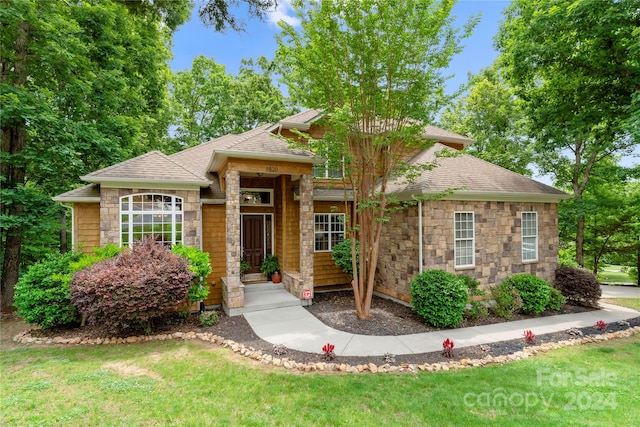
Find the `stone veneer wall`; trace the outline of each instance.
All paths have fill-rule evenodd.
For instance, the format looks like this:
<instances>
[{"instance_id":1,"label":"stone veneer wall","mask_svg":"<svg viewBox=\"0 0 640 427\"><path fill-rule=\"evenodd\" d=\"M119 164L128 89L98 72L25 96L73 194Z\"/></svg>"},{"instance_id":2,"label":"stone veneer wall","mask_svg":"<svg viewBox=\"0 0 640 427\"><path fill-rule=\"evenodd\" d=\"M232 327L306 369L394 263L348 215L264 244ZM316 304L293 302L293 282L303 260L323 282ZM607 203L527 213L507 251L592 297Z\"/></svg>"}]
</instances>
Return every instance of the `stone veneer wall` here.
<instances>
[{"instance_id":1,"label":"stone veneer wall","mask_svg":"<svg viewBox=\"0 0 640 427\"><path fill-rule=\"evenodd\" d=\"M533 274L550 282L554 280L559 242L558 231L557 203L445 201L430 201L423 204L423 269L440 269L456 274L463 273L477 278L485 288L502 281L508 276L519 273ZM383 231L376 281L376 290L387 295L410 302L410 281L419 273L418 226L418 207L412 207L394 214ZM454 215L456 211L474 211L475 249L475 267L456 269L454 265ZM538 262L523 262L521 251L521 212L534 211L538 213Z\"/></svg>"},{"instance_id":2,"label":"stone veneer wall","mask_svg":"<svg viewBox=\"0 0 640 427\"><path fill-rule=\"evenodd\" d=\"M302 175L300 179L299 222L299 260L300 270L299 272L288 270L284 272L283 282L285 289L293 295L302 300L304 305L309 305L313 296L314 260L314 216L313 193L313 179L311 175ZM310 291L308 298L304 298L304 290Z\"/></svg>"},{"instance_id":3,"label":"stone veneer wall","mask_svg":"<svg viewBox=\"0 0 640 427\"><path fill-rule=\"evenodd\" d=\"M147 193L173 195L183 198L183 242L184 246L200 247L201 236L200 235L200 221L201 217L200 200L200 190L175 190L106 188L102 187L100 192L101 196L100 207L100 245L103 246L109 243L120 244L120 197L135 194Z\"/></svg>"}]
</instances>

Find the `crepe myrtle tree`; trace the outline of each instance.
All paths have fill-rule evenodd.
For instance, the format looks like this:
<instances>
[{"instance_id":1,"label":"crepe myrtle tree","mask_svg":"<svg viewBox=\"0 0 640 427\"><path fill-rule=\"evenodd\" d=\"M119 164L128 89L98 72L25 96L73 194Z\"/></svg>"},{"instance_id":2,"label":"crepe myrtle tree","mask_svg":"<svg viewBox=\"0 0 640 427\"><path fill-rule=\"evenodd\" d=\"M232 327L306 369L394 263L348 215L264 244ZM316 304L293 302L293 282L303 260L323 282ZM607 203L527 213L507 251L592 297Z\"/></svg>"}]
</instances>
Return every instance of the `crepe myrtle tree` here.
<instances>
[{"instance_id":1,"label":"crepe myrtle tree","mask_svg":"<svg viewBox=\"0 0 640 427\"><path fill-rule=\"evenodd\" d=\"M410 180L430 165L417 166L407 163L410 155L432 143L420 137L425 123L433 122L435 114L450 99L443 94L446 77L443 73L454 55L461 50L460 41L469 35L476 22L471 18L462 30L454 28L450 14L454 1L436 0L418 2L406 0L394 2L370 0L356 1L331 1L291 2L301 22L299 29L280 21L281 31L278 38L277 60L291 97L301 105L322 110L327 132L322 140L313 140L306 136L308 147L323 156L328 156L330 165L344 162L344 179L353 190L353 203L346 229L355 255L357 241L360 247L359 265L353 265L353 285L356 313L359 318L369 318L382 228L393 209L401 209L404 203L388 194L388 183L401 178Z\"/></svg>"}]
</instances>

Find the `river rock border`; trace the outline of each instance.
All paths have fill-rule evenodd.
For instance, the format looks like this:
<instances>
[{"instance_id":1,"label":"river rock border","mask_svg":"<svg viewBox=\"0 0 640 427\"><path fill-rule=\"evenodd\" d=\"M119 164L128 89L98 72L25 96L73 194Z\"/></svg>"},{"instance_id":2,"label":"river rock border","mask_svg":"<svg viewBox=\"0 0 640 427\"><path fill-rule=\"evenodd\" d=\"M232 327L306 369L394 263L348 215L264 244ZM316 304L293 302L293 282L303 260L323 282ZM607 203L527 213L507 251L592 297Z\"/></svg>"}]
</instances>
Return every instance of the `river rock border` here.
<instances>
[{"instance_id":1,"label":"river rock border","mask_svg":"<svg viewBox=\"0 0 640 427\"><path fill-rule=\"evenodd\" d=\"M395 365L387 364L377 365L373 363L354 365L339 363L316 362L312 363L299 363L287 358L281 358L210 333L180 332L175 333L144 336L132 336L124 338L64 338L60 337L50 338L43 338L31 337L29 329L15 336L13 340L24 344L47 345L95 345L118 344L131 344L149 341L162 341L175 339L190 340L199 340L216 344L229 349L235 353L267 365L292 370L307 372L383 373L398 373L403 372L414 373L420 371L431 372L455 370L505 363L525 359L538 354L565 347L630 337L640 332L640 325L625 330L564 340L556 342L550 342L535 346L528 346L517 352L507 355L494 356L488 355L480 359L469 359L453 360L446 362L426 364L407 364Z\"/></svg>"}]
</instances>

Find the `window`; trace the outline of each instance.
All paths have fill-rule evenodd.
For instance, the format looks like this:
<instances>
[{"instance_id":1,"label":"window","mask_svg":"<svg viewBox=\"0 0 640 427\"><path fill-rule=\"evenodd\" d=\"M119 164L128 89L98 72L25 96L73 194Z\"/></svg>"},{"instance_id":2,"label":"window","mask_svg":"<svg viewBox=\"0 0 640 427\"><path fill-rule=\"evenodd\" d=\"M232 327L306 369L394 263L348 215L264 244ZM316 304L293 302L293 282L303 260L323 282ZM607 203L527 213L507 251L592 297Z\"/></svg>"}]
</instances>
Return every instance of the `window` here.
<instances>
[{"instance_id":1,"label":"window","mask_svg":"<svg viewBox=\"0 0 640 427\"><path fill-rule=\"evenodd\" d=\"M345 228L345 214L315 214L315 252L326 251L331 251L334 245L336 245L344 240Z\"/></svg>"},{"instance_id":2,"label":"window","mask_svg":"<svg viewBox=\"0 0 640 427\"><path fill-rule=\"evenodd\" d=\"M313 168L313 176L316 178L343 178L344 158L339 159L341 160L328 160L322 164L316 165ZM329 147L327 147L326 153L328 158L329 157L328 153Z\"/></svg>"},{"instance_id":3,"label":"window","mask_svg":"<svg viewBox=\"0 0 640 427\"><path fill-rule=\"evenodd\" d=\"M455 267L475 266L474 253L474 212L456 212L454 213L455 255Z\"/></svg>"},{"instance_id":4,"label":"window","mask_svg":"<svg viewBox=\"0 0 640 427\"><path fill-rule=\"evenodd\" d=\"M137 194L121 197L120 202L121 226L121 245L131 246L135 240L139 240L146 236L151 236L158 241L168 245L182 243L183 217L183 198L159 194Z\"/></svg>"},{"instance_id":5,"label":"window","mask_svg":"<svg viewBox=\"0 0 640 427\"><path fill-rule=\"evenodd\" d=\"M243 206L273 206L273 189L263 189L241 188L240 195L240 204Z\"/></svg>"},{"instance_id":6,"label":"window","mask_svg":"<svg viewBox=\"0 0 640 427\"><path fill-rule=\"evenodd\" d=\"M523 261L537 261L538 257L537 251L538 243L537 218L537 212L523 212L521 221L522 225L522 257Z\"/></svg>"}]
</instances>

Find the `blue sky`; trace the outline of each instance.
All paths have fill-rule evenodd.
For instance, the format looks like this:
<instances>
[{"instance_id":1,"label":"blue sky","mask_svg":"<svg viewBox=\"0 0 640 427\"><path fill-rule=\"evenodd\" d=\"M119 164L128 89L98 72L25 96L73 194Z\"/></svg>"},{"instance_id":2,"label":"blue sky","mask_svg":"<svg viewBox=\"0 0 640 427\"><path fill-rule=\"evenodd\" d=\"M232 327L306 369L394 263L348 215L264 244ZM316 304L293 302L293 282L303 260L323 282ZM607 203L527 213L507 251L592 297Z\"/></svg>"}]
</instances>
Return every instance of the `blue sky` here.
<instances>
[{"instance_id":1,"label":"blue sky","mask_svg":"<svg viewBox=\"0 0 640 427\"><path fill-rule=\"evenodd\" d=\"M194 9L191 20L181 27L174 36L172 70L177 71L190 68L194 57L201 55L212 57L219 63L226 67L227 72L235 74L238 70L242 58L255 58L262 55L272 59L277 46L274 36L280 30L275 23L280 19L285 19L292 24L296 18L286 2L280 0L278 10L270 14L268 20L262 22L256 19L249 20L243 10L237 10L236 15L242 18L246 25L246 31L238 33L230 30L223 34L217 33L211 28L205 28ZM476 73L491 64L497 55L493 45L493 38L497 31L502 18L501 11L509 5L508 1L464 0L454 5L453 14L456 18L455 25L461 27L471 15L483 14L471 37L464 41L465 50L452 61L449 73L455 75L447 84L448 92L453 92L462 84L466 82L468 72Z\"/></svg>"},{"instance_id":2,"label":"blue sky","mask_svg":"<svg viewBox=\"0 0 640 427\"><path fill-rule=\"evenodd\" d=\"M261 55L272 59L277 47L274 35L280 31L276 24L281 18L295 25L295 15L286 2L281 0L277 10L269 15L268 19L263 22L256 19L249 19L245 10L235 10L235 14L243 20L246 25L246 32L235 32L229 29L225 34L217 33L211 28L205 28L201 22L197 13L197 8L201 1L196 0L196 6L189 21L174 34L173 49L174 58L171 64L173 72L190 68L193 60L196 56L201 55L214 58L216 62L225 66L227 72L236 74L242 58L256 58ZM455 26L461 27L471 15L481 14L479 23L475 28L471 37L463 41L464 50L453 59L448 73L455 76L447 82L447 92L452 93L467 81L468 73L476 74L482 69L492 64L497 56L493 43L493 39L497 32L502 18L502 12L510 3L505 0L461 0L454 6L452 15L456 17ZM637 163L637 158L640 154L640 148L636 147L634 156L624 157L622 163L627 166ZM537 176L543 181L549 184L549 178Z\"/></svg>"}]
</instances>

